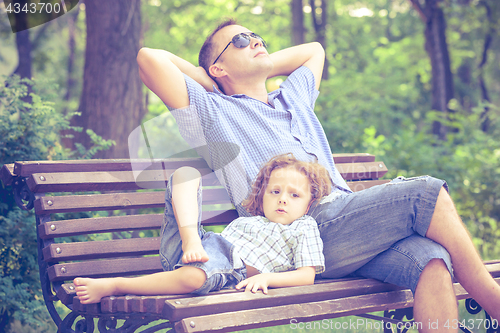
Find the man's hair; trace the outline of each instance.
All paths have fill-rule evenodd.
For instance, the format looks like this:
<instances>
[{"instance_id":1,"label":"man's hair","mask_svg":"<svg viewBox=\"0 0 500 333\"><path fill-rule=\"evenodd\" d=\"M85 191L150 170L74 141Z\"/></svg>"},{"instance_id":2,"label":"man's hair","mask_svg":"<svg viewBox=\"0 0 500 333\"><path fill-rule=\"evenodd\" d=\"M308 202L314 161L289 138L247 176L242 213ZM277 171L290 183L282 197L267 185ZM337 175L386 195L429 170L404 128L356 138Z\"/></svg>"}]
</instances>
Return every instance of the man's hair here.
<instances>
[{"instance_id":1,"label":"man's hair","mask_svg":"<svg viewBox=\"0 0 500 333\"><path fill-rule=\"evenodd\" d=\"M263 207L263 198L272 172L277 169L290 167L305 175L308 179L310 184L311 197L311 202L331 193L332 182L328 172L323 166L316 162L305 162L297 160L291 153L275 156L261 168L252 186L251 192L247 198L242 202L242 206L251 214L255 216L258 215L264 216Z\"/></svg>"},{"instance_id":2,"label":"man's hair","mask_svg":"<svg viewBox=\"0 0 500 333\"><path fill-rule=\"evenodd\" d=\"M220 24L209 36L205 41L203 45L200 50L199 55L198 61L200 66L204 68L208 75L214 80L216 79L209 74L209 68L212 64L212 63L216 56L214 53L216 52L216 43L213 42L213 38L215 34L226 26L235 25L237 24L236 20L229 18Z\"/></svg>"}]
</instances>

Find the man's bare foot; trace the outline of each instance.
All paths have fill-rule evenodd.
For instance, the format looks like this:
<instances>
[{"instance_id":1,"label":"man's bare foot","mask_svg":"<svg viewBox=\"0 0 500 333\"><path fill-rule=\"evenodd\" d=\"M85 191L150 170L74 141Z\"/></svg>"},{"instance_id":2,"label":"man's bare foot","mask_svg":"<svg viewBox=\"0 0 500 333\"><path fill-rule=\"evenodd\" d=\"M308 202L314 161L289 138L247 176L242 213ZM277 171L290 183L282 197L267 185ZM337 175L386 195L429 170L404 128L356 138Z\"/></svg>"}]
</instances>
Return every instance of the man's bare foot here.
<instances>
[{"instance_id":1,"label":"man's bare foot","mask_svg":"<svg viewBox=\"0 0 500 333\"><path fill-rule=\"evenodd\" d=\"M201 243L201 241L199 242L195 242L184 244L182 246L183 252L182 261L183 263L202 262L206 262L210 259L209 258Z\"/></svg>"},{"instance_id":2,"label":"man's bare foot","mask_svg":"<svg viewBox=\"0 0 500 333\"><path fill-rule=\"evenodd\" d=\"M116 282L115 278L102 278L98 279L84 278L75 278L73 282L75 286L76 293L82 304L99 303L102 297L114 295L116 291Z\"/></svg>"}]
</instances>

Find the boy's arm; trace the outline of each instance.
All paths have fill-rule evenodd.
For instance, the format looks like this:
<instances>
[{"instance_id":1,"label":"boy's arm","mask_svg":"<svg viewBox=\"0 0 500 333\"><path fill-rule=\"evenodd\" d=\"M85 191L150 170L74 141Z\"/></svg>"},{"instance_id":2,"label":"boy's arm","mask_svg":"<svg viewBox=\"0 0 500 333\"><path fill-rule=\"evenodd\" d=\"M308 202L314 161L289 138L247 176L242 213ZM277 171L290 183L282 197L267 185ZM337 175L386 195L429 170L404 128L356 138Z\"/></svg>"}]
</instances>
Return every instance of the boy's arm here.
<instances>
[{"instance_id":1,"label":"boy's arm","mask_svg":"<svg viewBox=\"0 0 500 333\"><path fill-rule=\"evenodd\" d=\"M189 105L189 98L184 78L183 73L187 75L203 86L208 91L212 91L215 83L206 73L203 68L197 67L185 60L165 50L153 49L144 47L140 49L137 56L137 60L139 67L140 76L145 85L150 89L167 105L173 108L182 108Z\"/></svg>"},{"instance_id":2,"label":"boy's arm","mask_svg":"<svg viewBox=\"0 0 500 333\"><path fill-rule=\"evenodd\" d=\"M282 75L287 76L301 66L306 66L311 70L315 78L316 85L316 89L319 89L322 75L325 58L325 52L321 44L316 42L306 44L298 45L275 52L270 55L271 59L274 63L274 67L268 78Z\"/></svg>"},{"instance_id":3,"label":"boy's arm","mask_svg":"<svg viewBox=\"0 0 500 333\"><path fill-rule=\"evenodd\" d=\"M315 267L311 266L307 266L305 267L301 267L295 270L291 271L276 273L269 273L257 274L240 282L236 287L237 290L245 287L245 291L250 291L254 293L261 289L265 295L268 293L268 287L288 287L306 285L314 284L314 281L316 273Z\"/></svg>"}]
</instances>

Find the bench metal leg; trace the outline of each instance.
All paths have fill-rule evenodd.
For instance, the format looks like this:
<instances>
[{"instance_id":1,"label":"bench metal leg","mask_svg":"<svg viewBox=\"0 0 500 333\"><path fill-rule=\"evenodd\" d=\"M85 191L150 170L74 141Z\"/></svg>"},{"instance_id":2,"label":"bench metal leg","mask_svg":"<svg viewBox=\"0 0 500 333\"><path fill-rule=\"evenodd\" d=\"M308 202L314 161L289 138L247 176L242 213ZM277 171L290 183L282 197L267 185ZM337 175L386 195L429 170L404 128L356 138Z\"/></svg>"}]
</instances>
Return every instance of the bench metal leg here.
<instances>
[{"instance_id":1,"label":"bench metal leg","mask_svg":"<svg viewBox=\"0 0 500 333\"><path fill-rule=\"evenodd\" d=\"M406 309L386 310L383 317L369 314L359 315L357 316L384 322L384 333L405 333L411 328L418 329L418 324L413 321L413 308L404 308ZM459 320L455 323L450 323L450 326L458 327L462 332L471 333L480 329L486 329L486 333L500 333L500 323L492 319L489 314L485 310L485 319L479 319ZM479 314L483 309L474 299L470 298L465 300L465 307L468 312L473 315ZM402 321L406 317L407 321Z\"/></svg>"},{"instance_id":2,"label":"bench metal leg","mask_svg":"<svg viewBox=\"0 0 500 333\"><path fill-rule=\"evenodd\" d=\"M384 311L384 317L373 315L367 314L359 315L357 316L365 318L383 322L384 333L403 333L407 332L410 328L414 328L415 324L413 320L413 308L405 308L401 309L389 310ZM404 317L406 317L407 321L403 321Z\"/></svg>"},{"instance_id":3,"label":"bench metal leg","mask_svg":"<svg viewBox=\"0 0 500 333\"><path fill-rule=\"evenodd\" d=\"M465 322L459 326L465 332L471 332L470 327L473 330L480 328L486 329L486 333L500 333L500 323L496 320L492 319L490 315L485 311L484 311L485 315L485 319L477 319L475 320L471 319L467 322L463 321ZM470 298L465 300L465 307L468 313L475 315L483 311L482 307L474 300L474 299ZM464 329L463 326L467 326Z\"/></svg>"},{"instance_id":4,"label":"bench metal leg","mask_svg":"<svg viewBox=\"0 0 500 333\"><path fill-rule=\"evenodd\" d=\"M146 316L139 314L132 314L123 316L101 315L98 318L97 328L99 332L116 333L114 332L132 333L141 327L145 326L159 319L155 316ZM58 333L73 333L94 332L94 321L95 315L87 315L72 311L63 320L59 328ZM152 333L164 329L174 328L174 324L170 322L161 322L140 332L145 333ZM124 320L120 327L117 327L120 319ZM77 321L78 317L83 319ZM75 324L75 329L71 328Z\"/></svg>"}]
</instances>

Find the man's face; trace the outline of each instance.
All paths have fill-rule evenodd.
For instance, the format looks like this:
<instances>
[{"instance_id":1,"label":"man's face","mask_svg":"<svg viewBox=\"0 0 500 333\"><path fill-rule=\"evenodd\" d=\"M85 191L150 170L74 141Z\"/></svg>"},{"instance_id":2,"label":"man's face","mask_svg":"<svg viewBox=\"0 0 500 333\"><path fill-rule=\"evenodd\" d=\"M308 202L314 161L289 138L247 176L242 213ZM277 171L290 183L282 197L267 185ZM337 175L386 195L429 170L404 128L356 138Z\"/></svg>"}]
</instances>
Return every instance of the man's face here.
<instances>
[{"instance_id":1,"label":"man's face","mask_svg":"<svg viewBox=\"0 0 500 333\"><path fill-rule=\"evenodd\" d=\"M312 197L309 180L305 175L292 168L274 169L271 175L263 197L263 207L264 215L272 222L288 225L305 214L306 214L311 202Z\"/></svg>"},{"instance_id":2,"label":"man's face","mask_svg":"<svg viewBox=\"0 0 500 333\"><path fill-rule=\"evenodd\" d=\"M262 72L266 74L273 68L273 64L266 49L258 38L251 38L249 46L242 48L237 48L231 43L218 60L215 65L223 68L226 73L234 77L253 76L253 74ZM213 36L216 46L216 51L214 54L214 60L224 49L234 36L240 33L248 33L252 31L239 25L231 25L222 29Z\"/></svg>"}]
</instances>

